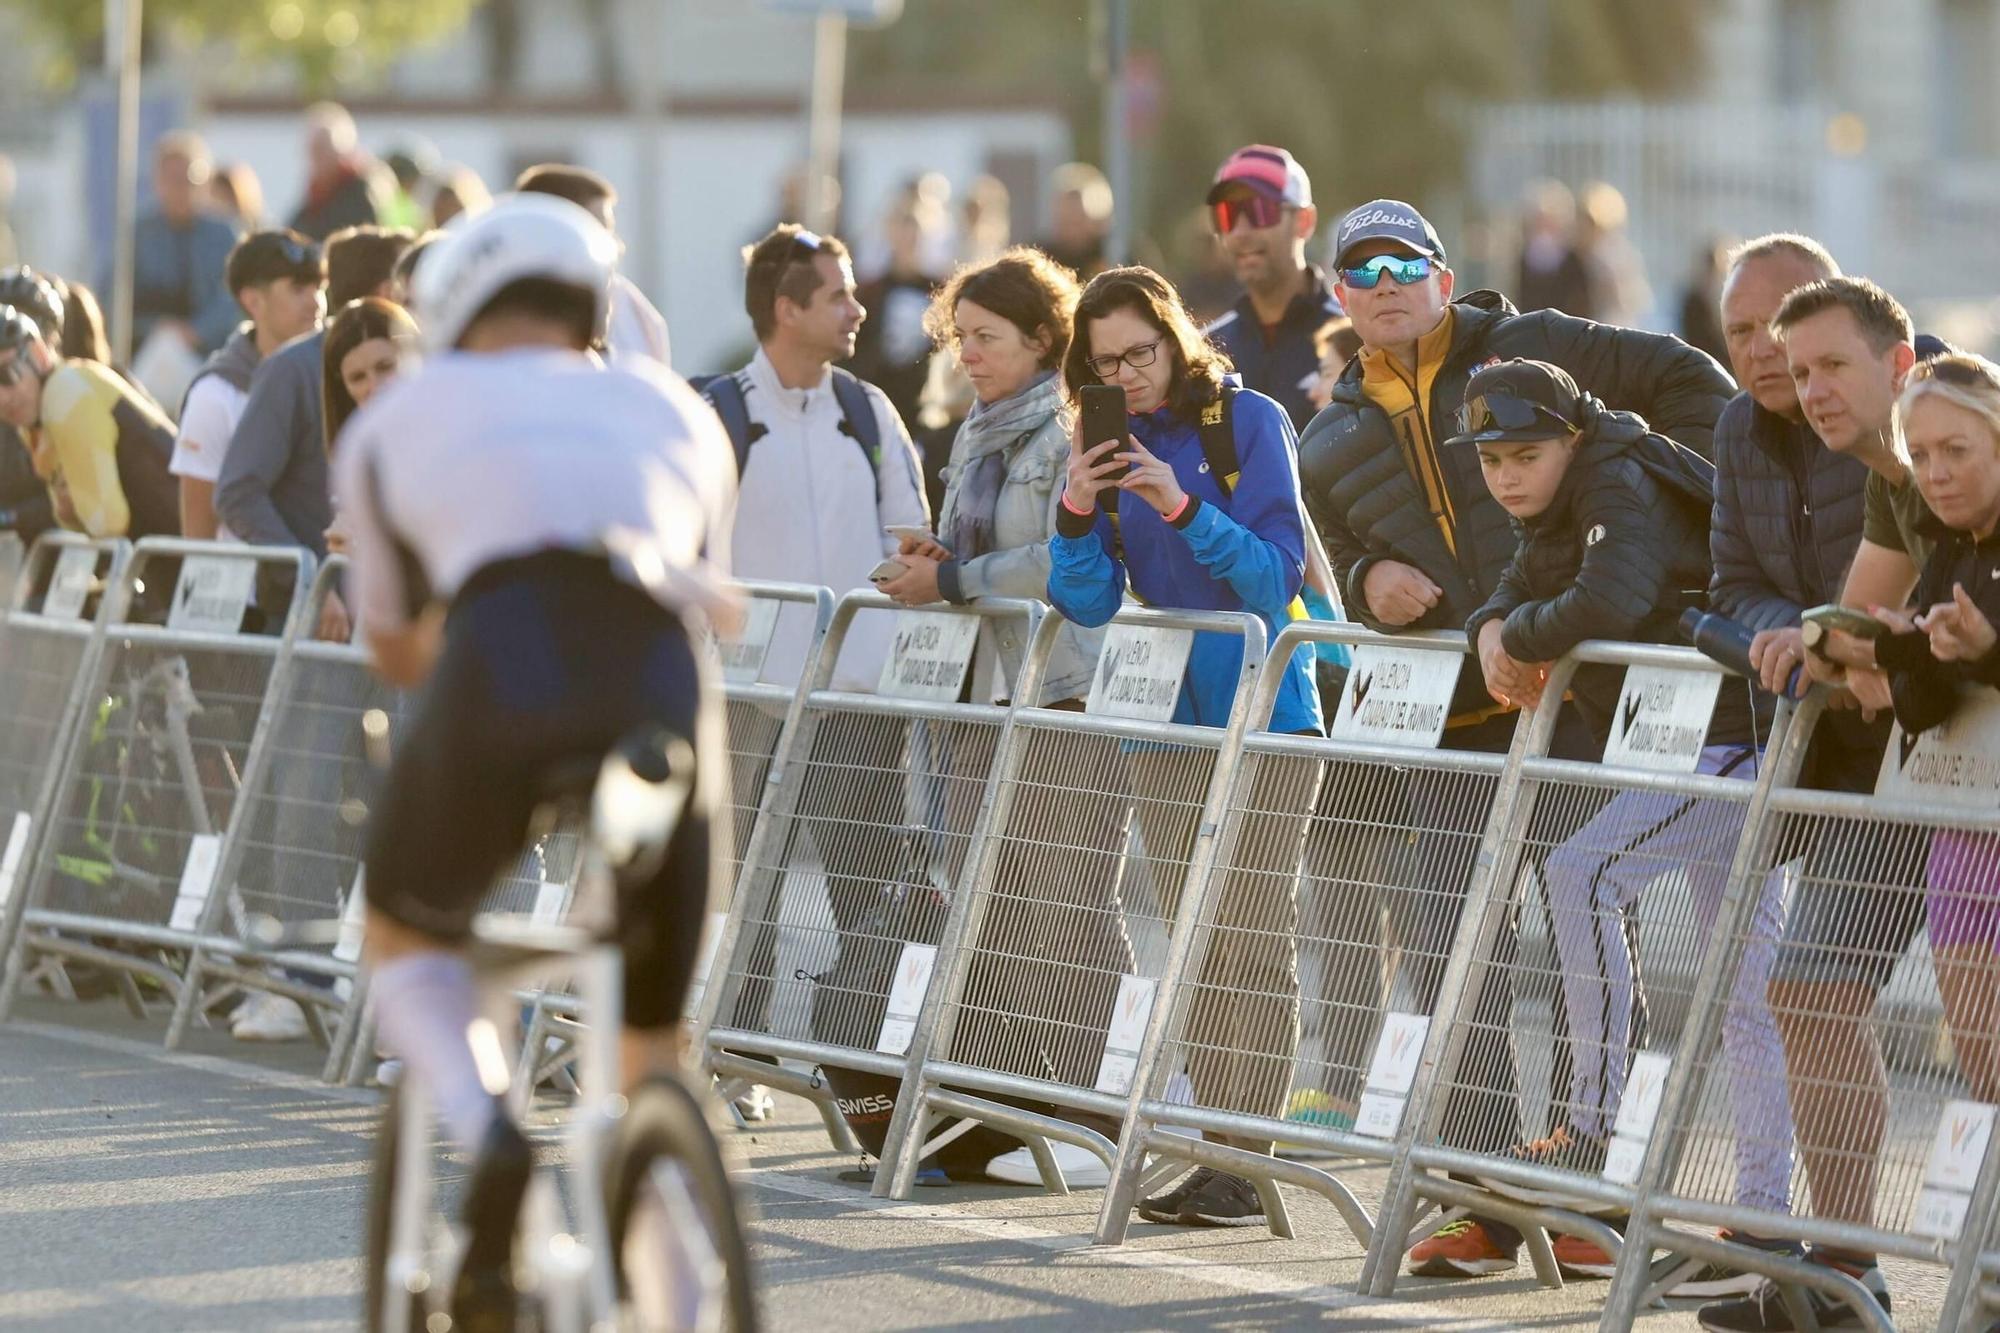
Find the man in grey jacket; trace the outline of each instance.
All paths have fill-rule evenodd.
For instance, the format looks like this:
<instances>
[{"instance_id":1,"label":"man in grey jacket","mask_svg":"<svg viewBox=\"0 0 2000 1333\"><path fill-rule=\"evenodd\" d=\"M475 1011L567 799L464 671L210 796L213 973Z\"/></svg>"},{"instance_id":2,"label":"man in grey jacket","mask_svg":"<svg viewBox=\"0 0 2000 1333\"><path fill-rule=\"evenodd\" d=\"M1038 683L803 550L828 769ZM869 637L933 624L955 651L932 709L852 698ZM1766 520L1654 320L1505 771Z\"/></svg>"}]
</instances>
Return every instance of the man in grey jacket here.
<instances>
[{"instance_id":1,"label":"man in grey jacket","mask_svg":"<svg viewBox=\"0 0 2000 1333\"><path fill-rule=\"evenodd\" d=\"M232 533L250 545L304 547L323 559L333 512L322 411L322 331L295 340L265 360L251 381L249 397L230 443L215 493L216 509ZM414 238L408 231L357 226L335 234L326 245L328 308L331 313L364 296L389 296L396 261ZM345 607L337 595L327 597L319 625L319 637L345 641L351 628ZM283 616L283 607L260 599L277 619Z\"/></svg>"}]
</instances>

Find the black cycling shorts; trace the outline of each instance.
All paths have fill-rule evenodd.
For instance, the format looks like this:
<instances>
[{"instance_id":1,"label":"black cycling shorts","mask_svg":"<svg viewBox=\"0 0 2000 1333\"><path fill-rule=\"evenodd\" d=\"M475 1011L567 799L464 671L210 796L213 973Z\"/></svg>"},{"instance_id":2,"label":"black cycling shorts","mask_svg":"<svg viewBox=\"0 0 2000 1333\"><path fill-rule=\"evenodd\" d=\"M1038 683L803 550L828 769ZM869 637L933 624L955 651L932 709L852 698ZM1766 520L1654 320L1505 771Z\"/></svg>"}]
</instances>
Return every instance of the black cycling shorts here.
<instances>
[{"instance_id":1,"label":"black cycling shorts","mask_svg":"<svg viewBox=\"0 0 2000 1333\"><path fill-rule=\"evenodd\" d=\"M370 826L366 856L368 904L392 919L445 942L462 941L496 877L522 852L548 774L603 755L641 724L664 724L714 756L719 717L711 714L695 652L682 621L636 588L617 579L603 560L568 552L549 552L484 567L462 588L448 616L442 657L397 751ZM681 1016L721 850L711 835L723 788L713 764L697 762L692 795L660 869L650 882L621 891L616 932L625 955L625 1022L640 1029L667 1026Z\"/></svg>"}]
</instances>

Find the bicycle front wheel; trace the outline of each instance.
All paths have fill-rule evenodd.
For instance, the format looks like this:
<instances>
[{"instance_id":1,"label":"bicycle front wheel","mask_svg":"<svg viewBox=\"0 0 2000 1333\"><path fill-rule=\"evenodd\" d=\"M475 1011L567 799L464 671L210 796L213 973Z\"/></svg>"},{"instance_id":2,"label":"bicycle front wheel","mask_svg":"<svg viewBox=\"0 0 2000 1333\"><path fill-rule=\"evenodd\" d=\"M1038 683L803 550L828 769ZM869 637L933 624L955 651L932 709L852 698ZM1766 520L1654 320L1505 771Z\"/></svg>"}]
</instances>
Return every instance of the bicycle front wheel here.
<instances>
[{"instance_id":1,"label":"bicycle front wheel","mask_svg":"<svg viewBox=\"0 0 2000 1333\"><path fill-rule=\"evenodd\" d=\"M737 1333L754 1333L758 1326L754 1280L736 1192L699 1097L682 1080L662 1075L635 1089L606 1172L606 1202L621 1303L627 1329L710 1327ZM706 1234L687 1235L690 1225Z\"/></svg>"}]
</instances>

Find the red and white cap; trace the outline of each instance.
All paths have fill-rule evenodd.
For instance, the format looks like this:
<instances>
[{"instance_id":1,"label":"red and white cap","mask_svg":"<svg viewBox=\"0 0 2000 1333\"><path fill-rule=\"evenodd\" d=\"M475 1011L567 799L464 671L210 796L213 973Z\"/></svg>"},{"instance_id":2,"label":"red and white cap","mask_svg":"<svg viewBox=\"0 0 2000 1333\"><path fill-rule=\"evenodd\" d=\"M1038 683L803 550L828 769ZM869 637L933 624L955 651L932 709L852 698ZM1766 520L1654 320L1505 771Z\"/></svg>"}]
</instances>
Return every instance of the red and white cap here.
<instances>
[{"instance_id":1,"label":"red and white cap","mask_svg":"<svg viewBox=\"0 0 2000 1333\"><path fill-rule=\"evenodd\" d=\"M1211 205L1217 202L1227 188L1234 185L1246 186L1280 203L1300 207L1312 207L1311 184L1305 171L1287 150L1274 146L1255 144L1237 150L1222 164L1206 197L1206 202Z\"/></svg>"}]
</instances>

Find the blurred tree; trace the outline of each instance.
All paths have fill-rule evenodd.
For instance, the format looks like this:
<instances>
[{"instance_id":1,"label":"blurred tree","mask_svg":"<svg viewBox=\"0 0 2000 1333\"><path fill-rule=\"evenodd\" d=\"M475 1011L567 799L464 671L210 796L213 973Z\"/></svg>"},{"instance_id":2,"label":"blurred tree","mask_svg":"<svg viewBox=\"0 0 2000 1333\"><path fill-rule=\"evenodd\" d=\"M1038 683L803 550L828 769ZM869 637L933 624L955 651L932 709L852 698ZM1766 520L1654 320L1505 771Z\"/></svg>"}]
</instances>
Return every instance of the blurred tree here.
<instances>
[{"instance_id":1,"label":"blurred tree","mask_svg":"<svg viewBox=\"0 0 2000 1333\"><path fill-rule=\"evenodd\" d=\"M1597 0L1404 0L1393 6L1359 0L1132 0L1132 49L1157 54L1162 105L1152 136L1140 141L1141 231L1163 237L1173 221L1201 198L1216 163L1243 142L1266 141L1288 147L1311 171L1323 213L1384 193L1418 199L1455 186L1462 174L1461 116L1479 101L1667 94L1700 73L1705 22L1716 0L1656 5L1610 5ZM981 97L1038 95L1067 110L1083 156L1098 157L1100 92L1091 77L1092 0L1009 0L1005 6L968 6L957 0L909 0L902 20L884 29L857 31L850 37L851 87L895 89L948 105Z\"/></svg>"},{"instance_id":2,"label":"blurred tree","mask_svg":"<svg viewBox=\"0 0 2000 1333\"><path fill-rule=\"evenodd\" d=\"M193 49L212 44L227 46L243 59L285 58L295 65L306 88L316 93L423 42L459 29L481 0L147 0L144 8L148 55L166 46ZM0 0L0 4L20 10L56 37L59 51L45 76L54 87L68 84L82 71L101 66L105 14L103 0Z\"/></svg>"}]
</instances>

